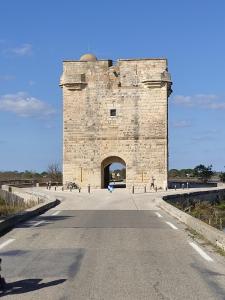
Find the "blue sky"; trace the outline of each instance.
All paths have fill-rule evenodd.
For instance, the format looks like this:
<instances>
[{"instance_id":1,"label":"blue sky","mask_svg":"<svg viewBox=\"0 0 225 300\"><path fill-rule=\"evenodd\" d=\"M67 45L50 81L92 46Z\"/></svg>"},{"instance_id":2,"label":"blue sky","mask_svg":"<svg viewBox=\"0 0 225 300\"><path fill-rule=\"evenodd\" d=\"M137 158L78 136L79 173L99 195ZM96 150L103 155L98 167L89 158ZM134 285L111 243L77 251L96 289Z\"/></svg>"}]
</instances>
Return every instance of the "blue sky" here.
<instances>
[{"instance_id":1,"label":"blue sky","mask_svg":"<svg viewBox=\"0 0 225 300\"><path fill-rule=\"evenodd\" d=\"M25 0L16 1L2 0L0 4L0 170L45 170L50 162L61 161L62 145L62 102L61 91L58 85L64 59L78 59L83 53L92 52L100 58L110 59L144 57L167 57L173 81L173 92L169 101L169 134L170 168L189 168L201 163L208 165L212 163L214 170L224 170L225 162L225 22L224 14L225 4L223 0L212 1L202 0L195 1L165 0L157 1L147 0L131 1L125 0L103 1L87 1L66 0L62 1L44 0L35 1Z\"/></svg>"}]
</instances>

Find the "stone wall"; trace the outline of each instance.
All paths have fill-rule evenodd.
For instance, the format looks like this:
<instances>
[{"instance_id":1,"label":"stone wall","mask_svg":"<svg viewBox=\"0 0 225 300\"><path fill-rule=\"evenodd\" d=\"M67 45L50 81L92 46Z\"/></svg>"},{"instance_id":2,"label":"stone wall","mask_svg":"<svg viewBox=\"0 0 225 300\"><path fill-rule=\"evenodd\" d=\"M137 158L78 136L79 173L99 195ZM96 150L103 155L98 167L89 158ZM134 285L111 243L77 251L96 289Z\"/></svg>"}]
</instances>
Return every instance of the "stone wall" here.
<instances>
[{"instance_id":1,"label":"stone wall","mask_svg":"<svg viewBox=\"0 0 225 300\"><path fill-rule=\"evenodd\" d=\"M150 185L152 176L154 177L156 186L164 188L167 184L168 146L168 136L167 132L168 122L167 118L168 112L168 99L171 84L169 75L167 71L167 59L138 59L134 60L119 60L114 66L110 60L83 61L64 61L63 66L63 73L60 84L63 88L64 141L63 150L63 182L76 181L81 187L90 184L94 187L101 187L103 178L101 165L104 159L112 156L121 158L126 164L126 182L128 187L132 185ZM110 116L110 109L116 109L116 116Z\"/></svg>"},{"instance_id":2,"label":"stone wall","mask_svg":"<svg viewBox=\"0 0 225 300\"><path fill-rule=\"evenodd\" d=\"M22 188L6 185L2 185L1 189L3 190L1 191L6 191L11 193L13 195L17 196L21 198L26 202L28 203L31 202L38 204L46 200L47 198L47 197L44 193L41 195L38 194L34 192L22 189Z\"/></svg>"},{"instance_id":3,"label":"stone wall","mask_svg":"<svg viewBox=\"0 0 225 300\"><path fill-rule=\"evenodd\" d=\"M206 239L216 246L219 247L225 251L225 233L211 226L196 218L195 218L188 214L180 210L169 203L168 202L174 203L178 201L183 202L187 200L187 198L195 201L199 200L200 201L211 201L219 199L224 199L225 195L225 189L217 189L213 190L204 191L196 192L191 192L188 194L182 194L168 195L161 198L156 198L157 205L171 215L176 218L181 222L185 224L190 228L191 228L201 235Z\"/></svg>"},{"instance_id":4,"label":"stone wall","mask_svg":"<svg viewBox=\"0 0 225 300\"><path fill-rule=\"evenodd\" d=\"M218 200L221 201L225 199L225 189L221 188L222 189L208 190L204 191L188 192L180 194L168 195L163 197L163 199L170 203L174 204L179 203L187 203L190 201L196 203L205 201L208 202L214 202Z\"/></svg>"}]
</instances>

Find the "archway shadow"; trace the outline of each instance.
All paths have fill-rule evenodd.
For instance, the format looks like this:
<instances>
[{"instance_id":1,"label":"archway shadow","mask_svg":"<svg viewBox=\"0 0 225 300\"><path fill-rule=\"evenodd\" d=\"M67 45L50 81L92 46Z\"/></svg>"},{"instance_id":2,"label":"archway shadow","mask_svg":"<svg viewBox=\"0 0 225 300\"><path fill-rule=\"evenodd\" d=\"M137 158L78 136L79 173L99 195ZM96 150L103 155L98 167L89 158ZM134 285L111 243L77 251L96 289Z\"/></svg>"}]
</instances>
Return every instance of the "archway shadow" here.
<instances>
[{"instance_id":1,"label":"archway shadow","mask_svg":"<svg viewBox=\"0 0 225 300\"><path fill-rule=\"evenodd\" d=\"M41 283L42 279L38 278L34 278L36 279L26 279L15 281L16 282L6 283L6 285L4 291L2 291L1 295L0 293L1 297L5 295L21 294L37 290L56 285L61 284L66 281L66 279L62 279L54 280L49 282L43 283Z\"/></svg>"}]
</instances>

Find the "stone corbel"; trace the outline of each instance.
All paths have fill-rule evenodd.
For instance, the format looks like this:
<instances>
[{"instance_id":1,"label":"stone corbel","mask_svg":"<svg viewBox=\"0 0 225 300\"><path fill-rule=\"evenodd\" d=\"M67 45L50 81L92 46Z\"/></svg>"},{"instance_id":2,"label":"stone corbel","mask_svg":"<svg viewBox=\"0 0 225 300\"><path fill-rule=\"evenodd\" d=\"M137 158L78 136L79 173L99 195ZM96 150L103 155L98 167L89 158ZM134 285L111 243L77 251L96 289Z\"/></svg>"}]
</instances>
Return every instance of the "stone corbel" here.
<instances>
[{"instance_id":1,"label":"stone corbel","mask_svg":"<svg viewBox=\"0 0 225 300\"><path fill-rule=\"evenodd\" d=\"M65 86L66 87L70 90L80 90L84 89L87 85L87 83L85 78L85 74L77 74L71 75L67 74L63 74L60 80L60 85L61 87Z\"/></svg>"}]
</instances>

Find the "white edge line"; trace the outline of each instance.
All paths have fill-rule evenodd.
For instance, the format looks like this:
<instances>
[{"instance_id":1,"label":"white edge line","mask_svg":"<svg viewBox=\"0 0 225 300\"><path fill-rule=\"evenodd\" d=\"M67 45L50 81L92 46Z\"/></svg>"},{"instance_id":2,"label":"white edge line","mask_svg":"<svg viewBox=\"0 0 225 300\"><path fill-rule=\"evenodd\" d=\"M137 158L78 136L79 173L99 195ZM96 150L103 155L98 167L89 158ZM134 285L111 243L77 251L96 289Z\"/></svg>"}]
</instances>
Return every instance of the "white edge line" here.
<instances>
[{"instance_id":1,"label":"white edge line","mask_svg":"<svg viewBox=\"0 0 225 300\"><path fill-rule=\"evenodd\" d=\"M199 246L192 242L189 242L189 243L192 247L193 248L206 260L212 262L213 260L210 256L205 253Z\"/></svg>"},{"instance_id":2,"label":"white edge line","mask_svg":"<svg viewBox=\"0 0 225 300\"><path fill-rule=\"evenodd\" d=\"M162 215L160 213L156 212L154 213L160 218L162 218Z\"/></svg>"},{"instance_id":3,"label":"white edge line","mask_svg":"<svg viewBox=\"0 0 225 300\"><path fill-rule=\"evenodd\" d=\"M175 225L170 222L166 222L172 229L177 230L178 229Z\"/></svg>"},{"instance_id":4,"label":"white edge line","mask_svg":"<svg viewBox=\"0 0 225 300\"><path fill-rule=\"evenodd\" d=\"M60 212L61 214L61 211L57 211L52 214L51 215L51 216L55 216L59 214Z\"/></svg>"},{"instance_id":5,"label":"white edge line","mask_svg":"<svg viewBox=\"0 0 225 300\"><path fill-rule=\"evenodd\" d=\"M44 223L43 219L42 221L40 221L34 224L33 226L35 227L43 223Z\"/></svg>"},{"instance_id":6,"label":"white edge line","mask_svg":"<svg viewBox=\"0 0 225 300\"><path fill-rule=\"evenodd\" d=\"M14 239L9 239L7 240L1 244L0 245L0 249L4 248L6 246L16 240Z\"/></svg>"}]
</instances>

